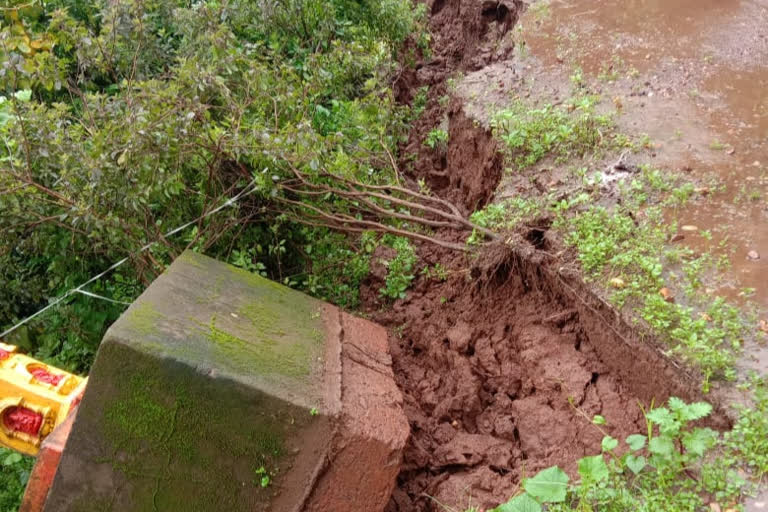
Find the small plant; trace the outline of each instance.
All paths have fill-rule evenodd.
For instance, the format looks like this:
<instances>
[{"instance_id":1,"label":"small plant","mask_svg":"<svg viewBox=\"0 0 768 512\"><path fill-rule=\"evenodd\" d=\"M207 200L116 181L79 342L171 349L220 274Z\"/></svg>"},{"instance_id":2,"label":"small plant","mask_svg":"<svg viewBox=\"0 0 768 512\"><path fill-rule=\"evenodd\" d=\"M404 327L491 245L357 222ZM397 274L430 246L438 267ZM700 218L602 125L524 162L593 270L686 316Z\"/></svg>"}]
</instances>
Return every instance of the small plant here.
<instances>
[{"instance_id":1,"label":"small plant","mask_svg":"<svg viewBox=\"0 0 768 512\"><path fill-rule=\"evenodd\" d=\"M411 107L411 115L413 119L417 118L422 114L426 107L428 99L428 93L429 89L426 85L418 89L413 99Z\"/></svg>"},{"instance_id":2,"label":"small plant","mask_svg":"<svg viewBox=\"0 0 768 512\"><path fill-rule=\"evenodd\" d=\"M740 415L732 431L725 434L725 445L729 451L729 458L742 463L747 466L758 480L768 473L768 388L765 381L757 377L753 377L749 386L754 392L754 403L752 407L740 407Z\"/></svg>"},{"instance_id":3,"label":"small plant","mask_svg":"<svg viewBox=\"0 0 768 512\"><path fill-rule=\"evenodd\" d=\"M391 299L403 299L406 295L406 291L414 278L413 270L417 260L415 251L410 243L406 238L389 236L385 238L385 244L390 245L396 252L396 256L390 260L381 262L387 267L388 271L385 282L385 286L380 289L380 294Z\"/></svg>"},{"instance_id":4,"label":"small plant","mask_svg":"<svg viewBox=\"0 0 768 512\"><path fill-rule=\"evenodd\" d=\"M575 67L572 73L569 78L571 82L575 89L580 89L585 87L586 85L582 68L580 67Z\"/></svg>"},{"instance_id":5,"label":"small plant","mask_svg":"<svg viewBox=\"0 0 768 512\"><path fill-rule=\"evenodd\" d=\"M723 488L724 482L719 478L709 484L700 482L697 472L708 452L718 442L718 434L710 429L690 426L692 422L707 417L713 408L704 402L687 404L674 396L668 402L667 407L652 408L645 413L647 430L644 434L634 434L627 437L623 443L607 434L601 429L602 421L593 419L594 426L604 434L601 454L581 458L578 462L579 482L571 483L567 474L558 467L550 467L522 481L522 493L490 512L541 512L545 504L548 511L555 512L600 510L609 512L665 510L672 511L699 510L709 504L706 493L716 487ZM733 498L733 492L738 492L737 486L728 497Z\"/></svg>"},{"instance_id":6,"label":"small plant","mask_svg":"<svg viewBox=\"0 0 768 512\"><path fill-rule=\"evenodd\" d=\"M532 218L539 214L542 209L542 205L539 199L529 199L520 197L508 198L502 202L489 204L486 208L473 213L470 218L472 222L481 227L497 230L509 230L513 229L524 220ZM474 231L467 241L470 245L478 243L482 240L482 235Z\"/></svg>"},{"instance_id":7,"label":"small plant","mask_svg":"<svg viewBox=\"0 0 768 512\"><path fill-rule=\"evenodd\" d=\"M264 488L268 487L271 483L271 479L268 472L264 466L260 466L260 467L254 470L255 475L255 479L254 484Z\"/></svg>"},{"instance_id":8,"label":"small plant","mask_svg":"<svg viewBox=\"0 0 768 512\"><path fill-rule=\"evenodd\" d=\"M431 149L442 148L440 149L446 148L449 137L448 133L442 129L432 129L428 134L423 144Z\"/></svg>"},{"instance_id":9,"label":"small plant","mask_svg":"<svg viewBox=\"0 0 768 512\"><path fill-rule=\"evenodd\" d=\"M617 56L614 56L611 60L602 64L600 72L597 79L611 83L616 81L620 78L621 72L625 67L624 60Z\"/></svg>"},{"instance_id":10,"label":"small plant","mask_svg":"<svg viewBox=\"0 0 768 512\"><path fill-rule=\"evenodd\" d=\"M433 267L426 266L422 269L421 273L425 278L429 279L433 279L439 281L445 281L448 276L448 272L446 268L442 265L440 263L436 263Z\"/></svg>"},{"instance_id":11,"label":"small plant","mask_svg":"<svg viewBox=\"0 0 768 512\"><path fill-rule=\"evenodd\" d=\"M712 141L709 145L710 149L718 151L724 150L726 146L718 140L717 139Z\"/></svg>"},{"instance_id":12,"label":"small plant","mask_svg":"<svg viewBox=\"0 0 768 512\"><path fill-rule=\"evenodd\" d=\"M575 100L566 107L558 107L547 105L541 108L529 108L519 101L509 108L496 113L491 122L495 134L505 143L515 164L520 168L530 167L551 154L559 160L565 160L571 157L580 157L597 151L611 140L603 134L613 129L613 123L609 116L594 113L595 98L585 97Z\"/></svg>"}]
</instances>

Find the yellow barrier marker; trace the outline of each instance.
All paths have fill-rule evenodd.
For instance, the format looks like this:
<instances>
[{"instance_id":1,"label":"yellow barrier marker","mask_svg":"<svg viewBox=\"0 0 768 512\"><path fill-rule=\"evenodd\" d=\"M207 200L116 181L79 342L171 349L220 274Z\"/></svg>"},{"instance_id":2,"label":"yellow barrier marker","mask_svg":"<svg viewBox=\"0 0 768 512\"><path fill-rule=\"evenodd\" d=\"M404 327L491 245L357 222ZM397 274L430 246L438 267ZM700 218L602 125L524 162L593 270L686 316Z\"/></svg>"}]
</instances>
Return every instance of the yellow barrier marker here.
<instances>
[{"instance_id":1,"label":"yellow barrier marker","mask_svg":"<svg viewBox=\"0 0 768 512\"><path fill-rule=\"evenodd\" d=\"M78 403L87 382L87 378L82 378L46 364L19 353L16 346L0 343L0 445L28 455L36 455L43 440L52 432L55 427L64 421L71 410Z\"/></svg>"}]
</instances>

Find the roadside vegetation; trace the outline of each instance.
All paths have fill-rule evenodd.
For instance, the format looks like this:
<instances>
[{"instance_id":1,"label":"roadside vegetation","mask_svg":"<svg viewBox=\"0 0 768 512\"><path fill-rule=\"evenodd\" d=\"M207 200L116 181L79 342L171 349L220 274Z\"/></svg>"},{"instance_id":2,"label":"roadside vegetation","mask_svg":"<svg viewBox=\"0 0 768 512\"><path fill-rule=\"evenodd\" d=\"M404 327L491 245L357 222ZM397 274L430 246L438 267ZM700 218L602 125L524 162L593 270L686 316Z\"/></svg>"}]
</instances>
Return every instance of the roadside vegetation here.
<instances>
[{"instance_id":1,"label":"roadside vegetation","mask_svg":"<svg viewBox=\"0 0 768 512\"><path fill-rule=\"evenodd\" d=\"M523 480L520 493L491 512L539 512L545 509L552 512L593 511L623 512L628 510L675 512L709 510L739 510L742 493L751 489L748 477L759 480L768 468L763 461L757 461L746 452L754 446L744 446L739 441L766 433L768 420L745 414L732 432L722 435L708 428L695 426L695 422L708 416L713 408L705 402L687 403L674 397L664 406L643 411L648 429L620 441L604 433L605 420L597 415L592 420L593 426L603 433L602 453L581 458L578 463L578 479L572 483L567 474L555 466ZM757 409L764 409L766 405L764 388L760 387Z\"/></svg>"},{"instance_id":2,"label":"roadside vegetation","mask_svg":"<svg viewBox=\"0 0 768 512\"><path fill-rule=\"evenodd\" d=\"M463 250L467 246L434 238L432 228L474 228L467 245L479 244L492 232L514 231L537 219L547 218L567 249L568 262L603 291L606 299L665 343L670 353L700 370L705 392L714 381L735 379L734 361L754 322L747 313L706 291L727 262L711 253L699 254L669 241L679 231L669 214L701 195L696 184L647 166L624 171L619 181L590 166L609 155L640 150L651 142L618 133L612 115L599 110L600 97L585 94L584 77L572 78L580 95L560 105L530 105L518 99L493 118L491 127L507 149L512 172L521 173L543 163L571 168L567 188L505 199L473 214L469 224L451 205L433 196L423 183L419 192L402 187L397 152L410 123L427 108L427 88L418 90L410 108L396 103L390 86L402 69L430 51L423 4L409 0L179 1L55 0L44 2L13 0L1 11L0 54L6 64L0 76L0 332L129 254L129 262L87 289L118 302L131 302L184 249L199 251L350 309L360 305L359 289L377 252L386 252L387 275L379 293L384 301L402 299L416 276L445 281L447 271L439 264L419 269L413 238ZM519 493L495 512L666 510L672 512L737 508L742 495L768 472L768 391L757 377L747 385L755 394L731 432L720 434L697 424L711 413L710 405L676 400L644 411L648 429L624 439L603 438L602 453L582 458L576 482L555 467L523 480ZM12 333L6 341L43 360L75 372L87 373L105 330L125 306L75 294L65 302ZM33 460L0 449L0 511L16 510ZM440 125L425 135L423 144L433 151L446 151L450 133ZM236 194L248 192L242 200L211 216L206 216ZM197 218L189 228L167 238L167 231ZM606 420L582 416L601 431Z\"/></svg>"},{"instance_id":3,"label":"roadside vegetation","mask_svg":"<svg viewBox=\"0 0 768 512\"><path fill-rule=\"evenodd\" d=\"M87 2L60 0L51 2L21 2L4 10L0 51L7 65L0 76L0 135L2 142L0 185L0 328L4 329L128 254L131 260L87 291L128 303L184 248L195 249L348 307L357 306L357 291L376 246L383 243L406 255L410 250L408 238L424 220L411 206L426 198L402 189L385 193L379 187L398 184L396 149L414 113L394 101L389 85L408 53L428 51L428 34L423 30L424 10L405 0L349 2L345 0L303 0L299 2ZM39 357L74 371L86 372L105 328L122 311L122 306L77 295L6 339ZM239 192L249 192L239 203L197 223L171 238L163 235L172 228L205 215ZM397 297L411 269L403 265L404 276L393 276L384 295ZM443 222L456 221L453 212L444 214ZM148 252L135 252L147 243L154 243Z\"/></svg>"},{"instance_id":4,"label":"roadside vegetation","mask_svg":"<svg viewBox=\"0 0 768 512\"><path fill-rule=\"evenodd\" d=\"M528 105L519 99L493 117L492 128L506 149L512 178L536 180L536 164L570 169L564 183L555 183L547 193L537 190L493 203L472 215L475 224L501 232L521 230L547 219L567 250L560 253L561 265L577 267L616 308L668 346L668 353L701 370L703 392L707 392L714 380L735 380L735 362L746 339L759 331L749 306L732 304L708 290L728 267L728 258L711 251L699 253L671 241L693 227L680 227L673 221L675 212L693 200L702 199L716 184L702 187L673 172L662 171L646 165L625 166L624 157L651 145L647 137L636 140L617 132L611 114L596 114L599 97L572 100L563 107ZM612 438L603 430L604 418L581 415L603 433L602 453L581 458L575 482L558 467L549 468L522 480L520 492L493 512L665 510L670 512L710 510L730 511L741 510L743 497L753 491L767 471L765 436L768 432L766 381L755 376L740 385L752 403L741 407L734 429L723 434L695 425L712 411L708 403L687 404L673 397L666 405L643 410L648 429L621 440ZM605 163L608 155L622 153L617 164ZM578 87L580 95L586 85L582 82Z\"/></svg>"},{"instance_id":5,"label":"roadside vegetation","mask_svg":"<svg viewBox=\"0 0 768 512\"><path fill-rule=\"evenodd\" d=\"M621 163L617 172L604 158L611 152L621 152L620 162L628 154L650 145L646 139L635 140L618 132L610 114L596 113L599 97L587 96L568 101L564 107L528 106L518 100L493 118L492 125L497 136L505 145L513 174L525 175L538 162L569 168L566 183L542 193L523 194L494 203L473 214L472 221L479 226L501 231L515 229L542 218L547 218L566 246L572 249L575 259L585 278L600 286L608 300L668 345L669 353L684 360L702 372L702 389L708 390L712 379L733 380L735 359L754 321L744 310L706 292L727 262L709 252L699 254L681 244L669 243L681 228L672 220L676 211L701 195L699 187L676 173L658 170L646 165L628 167ZM479 239L473 235L467 240L470 244Z\"/></svg>"}]
</instances>

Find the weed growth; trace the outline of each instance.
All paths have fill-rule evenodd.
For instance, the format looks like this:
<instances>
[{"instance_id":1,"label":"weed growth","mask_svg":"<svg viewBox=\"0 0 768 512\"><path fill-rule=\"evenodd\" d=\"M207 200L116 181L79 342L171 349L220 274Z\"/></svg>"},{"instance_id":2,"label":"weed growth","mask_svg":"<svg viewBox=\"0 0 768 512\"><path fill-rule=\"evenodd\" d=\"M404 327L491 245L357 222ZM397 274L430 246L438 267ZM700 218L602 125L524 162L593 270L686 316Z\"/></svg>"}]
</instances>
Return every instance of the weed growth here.
<instances>
[{"instance_id":1,"label":"weed growth","mask_svg":"<svg viewBox=\"0 0 768 512\"><path fill-rule=\"evenodd\" d=\"M560 162L572 157L582 157L590 153L594 153L607 147L610 141L606 134L613 128L613 122L609 116L596 113L594 109L596 99L592 97L583 97L564 107L547 105L540 108L530 108L520 101L516 101L508 108L499 112L493 117L491 124L495 133L506 145L513 163L520 169L532 166L548 155L552 155Z\"/></svg>"},{"instance_id":2,"label":"weed growth","mask_svg":"<svg viewBox=\"0 0 768 512\"><path fill-rule=\"evenodd\" d=\"M388 270L385 282L385 286L380 289L381 295L390 299L403 299L406 295L406 291L414 278L414 268L417 261L417 257L414 249L410 242L405 238L388 235L384 237L384 244L389 246L396 251L396 255L390 260L381 260Z\"/></svg>"},{"instance_id":3,"label":"weed growth","mask_svg":"<svg viewBox=\"0 0 768 512\"><path fill-rule=\"evenodd\" d=\"M445 130L437 128L430 131L425 139L424 144L428 147L432 149L445 149L449 138L449 134Z\"/></svg>"},{"instance_id":4,"label":"weed growth","mask_svg":"<svg viewBox=\"0 0 768 512\"><path fill-rule=\"evenodd\" d=\"M707 417L712 409L709 404L702 402L688 404L673 396L665 407L651 408L645 412L646 432L634 434L621 441L608 435L601 426L604 422L596 418L592 423L604 434L601 454L584 457L578 461L578 480L574 483L559 467L550 467L522 481L522 493L491 512L539 512L545 509L551 512L587 511L624 512L629 510L646 512L661 511L677 512L703 510L711 504L707 496L717 496L725 508L732 506L739 496L745 482L735 471L737 466L720 466L722 471L715 474L707 463L707 455L713 454L722 441L718 433L708 428L694 426L694 422Z\"/></svg>"}]
</instances>

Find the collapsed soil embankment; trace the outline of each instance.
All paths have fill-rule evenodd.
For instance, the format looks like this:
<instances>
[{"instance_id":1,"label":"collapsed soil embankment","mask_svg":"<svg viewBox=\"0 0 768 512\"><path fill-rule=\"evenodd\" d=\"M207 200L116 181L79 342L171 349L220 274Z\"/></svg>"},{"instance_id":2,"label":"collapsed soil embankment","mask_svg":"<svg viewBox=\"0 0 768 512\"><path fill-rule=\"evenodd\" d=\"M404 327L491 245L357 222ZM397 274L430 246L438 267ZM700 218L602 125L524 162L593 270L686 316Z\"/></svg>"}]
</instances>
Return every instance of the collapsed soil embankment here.
<instances>
[{"instance_id":1,"label":"collapsed soil embankment","mask_svg":"<svg viewBox=\"0 0 768 512\"><path fill-rule=\"evenodd\" d=\"M403 393L412 436L388 511L463 510L471 506L487 509L504 501L517 490L522 476L556 464L573 473L578 457L599 452L603 432L621 439L646 428L637 402L661 401L673 395L690 400L698 397L695 382L637 334L584 284L577 273L564 273L551 253L558 242L550 237L545 224L520 235L517 244L497 246L474 257L424 245L418 249L423 265L439 264L448 270L446 279L419 277L406 298L389 307L382 303L378 293L387 271L380 262L386 254L375 255L372 274L362 291L363 302L375 320L388 327L397 382ZM493 135L465 114L460 101L451 97L446 81L455 71L475 69L509 57L513 46L509 34L522 8L521 1L480 2L465 0L434 0L431 6L434 58L401 76L395 88L401 102L410 102L419 87L429 86L427 108L414 125L401 164L410 180L423 180L433 192L463 207L467 214L491 201L505 164ZM442 125L449 134L448 146L436 151L423 145L427 132ZM602 432L589 421L597 413L608 420ZM446 234L459 242L459 234Z\"/></svg>"},{"instance_id":2,"label":"collapsed soil embankment","mask_svg":"<svg viewBox=\"0 0 768 512\"><path fill-rule=\"evenodd\" d=\"M589 421L597 413L608 420L603 432L620 439L646 428L638 403L663 400L672 395L690 400L696 398L695 385L652 349L636 338L618 318L613 323L585 288L556 276L546 256L538 255L533 247L487 252L474 262L461 255L438 253L424 246L424 264L440 263L450 269L450 277L444 281L420 279L407 299L375 314L376 320L390 327L390 343L397 382L405 396L405 410L412 430L397 488L390 504L390 511L415 511L438 510L437 502L451 506L488 508L506 500L516 490L522 476L555 464L574 474L577 458L599 452L603 433ZM365 291L371 304L385 271L378 269Z\"/></svg>"}]
</instances>

